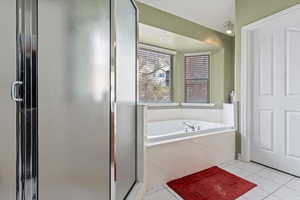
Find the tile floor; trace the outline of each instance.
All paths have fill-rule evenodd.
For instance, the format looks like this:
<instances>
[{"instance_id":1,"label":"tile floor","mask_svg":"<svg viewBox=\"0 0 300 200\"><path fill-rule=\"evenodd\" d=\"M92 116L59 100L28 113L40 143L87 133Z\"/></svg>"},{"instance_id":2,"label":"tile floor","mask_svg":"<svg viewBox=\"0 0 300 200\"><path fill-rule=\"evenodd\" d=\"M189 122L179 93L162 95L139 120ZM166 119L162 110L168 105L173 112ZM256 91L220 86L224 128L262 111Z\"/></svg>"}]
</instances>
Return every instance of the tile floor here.
<instances>
[{"instance_id":1,"label":"tile floor","mask_svg":"<svg viewBox=\"0 0 300 200\"><path fill-rule=\"evenodd\" d=\"M257 184L257 187L248 192L236 200L300 200L300 179L284 173L263 166L253 163L249 163L235 160L217 165L220 167L234 174L254 183ZM158 186L158 187L147 193L144 200L183 200L181 198L165 186Z\"/></svg>"}]
</instances>

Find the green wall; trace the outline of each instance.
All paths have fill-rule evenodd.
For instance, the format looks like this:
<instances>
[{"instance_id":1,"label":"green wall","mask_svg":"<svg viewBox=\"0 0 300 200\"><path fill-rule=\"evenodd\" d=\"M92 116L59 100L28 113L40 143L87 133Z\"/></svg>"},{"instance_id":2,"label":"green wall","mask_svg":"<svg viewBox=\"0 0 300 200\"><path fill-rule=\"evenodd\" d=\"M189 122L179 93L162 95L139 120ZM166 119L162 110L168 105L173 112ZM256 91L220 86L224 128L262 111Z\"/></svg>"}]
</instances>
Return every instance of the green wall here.
<instances>
[{"instance_id":1,"label":"green wall","mask_svg":"<svg viewBox=\"0 0 300 200\"><path fill-rule=\"evenodd\" d=\"M152 7L139 2L137 2L139 9L139 22L148 25L181 35L212 44L224 49L224 72L218 72L222 74L224 81L223 85L221 85L222 90L223 100L227 101L227 97L229 93L234 87L234 37L229 36L192 22L184 19L177 16ZM184 69L176 64L178 62L184 58L179 56L175 60L175 65L176 69L174 69L173 77L174 81L173 86L175 91L174 96L174 101L182 101L184 98L184 84L183 86Z\"/></svg>"},{"instance_id":2,"label":"green wall","mask_svg":"<svg viewBox=\"0 0 300 200\"><path fill-rule=\"evenodd\" d=\"M173 101L176 102L184 102L184 53L180 52L177 51L176 56L174 56L173 75L173 86Z\"/></svg>"},{"instance_id":3,"label":"green wall","mask_svg":"<svg viewBox=\"0 0 300 200\"><path fill-rule=\"evenodd\" d=\"M210 71L210 102L219 105L223 103L224 101L224 62L225 58L224 49L220 49L220 50L211 51L210 54L211 58ZM185 53L177 51L175 57L174 55L173 76L173 101L176 102L184 102L185 98L184 97L185 90L184 92L184 55ZM207 52L209 51L205 51L202 53ZM198 52L196 53L200 53L202 52Z\"/></svg>"},{"instance_id":4,"label":"green wall","mask_svg":"<svg viewBox=\"0 0 300 200\"><path fill-rule=\"evenodd\" d=\"M240 75L241 53L241 27L251 23L267 16L269 16L280 11L288 8L292 6L300 3L300 0L236 0L236 31L235 42L236 43L235 50L235 64L236 62L235 71L235 88L237 92L239 99L240 91Z\"/></svg>"},{"instance_id":5,"label":"green wall","mask_svg":"<svg viewBox=\"0 0 300 200\"><path fill-rule=\"evenodd\" d=\"M225 53L224 49L220 49L222 50L218 50L211 52L210 77L210 102L219 105L221 104L228 99L225 98L225 74L224 70L225 62Z\"/></svg>"}]
</instances>

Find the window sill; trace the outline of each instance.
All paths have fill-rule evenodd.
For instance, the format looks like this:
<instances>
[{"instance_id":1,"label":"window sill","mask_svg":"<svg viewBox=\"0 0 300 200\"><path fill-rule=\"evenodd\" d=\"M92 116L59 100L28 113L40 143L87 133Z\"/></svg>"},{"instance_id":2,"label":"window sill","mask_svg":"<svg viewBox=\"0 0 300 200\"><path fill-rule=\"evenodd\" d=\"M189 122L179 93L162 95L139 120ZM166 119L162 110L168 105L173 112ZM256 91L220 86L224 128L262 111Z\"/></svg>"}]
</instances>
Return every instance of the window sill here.
<instances>
[{"instance_id":1,"label":"window sill","mask_svg":"<svg viewBox=\"0 0 300 200\"><path fill-rule=\"evenodd\" d=\"M199 107L214 107L215 105L216 104L208 103L180 103L180 106L185 106L194 107L192 106Z\"/></svg>"},{"instance_id":2,"label":"window sill","mask_svg":"<svg viewBox=\"0 0 300 200\"><path fill-rule=\"evenodd\" d=\"M140 103L139 105L143 106L147 106L149 108L167 108L172 107L181 108L185 107L186 108L197 108L195 107L200 108L215 108L216 106L216 104L208 103Z\"/></svg>"},{"instance_id":3,"label":"window sill","mask_svg":"<svg viewBox=\"0 0 300 200\"><path fill-rule=\"evenodd\" d=\"M150 107L169 107L180 106L180 103L141 103L138 105L142 105Z\"/></svg>"}]
</instances>

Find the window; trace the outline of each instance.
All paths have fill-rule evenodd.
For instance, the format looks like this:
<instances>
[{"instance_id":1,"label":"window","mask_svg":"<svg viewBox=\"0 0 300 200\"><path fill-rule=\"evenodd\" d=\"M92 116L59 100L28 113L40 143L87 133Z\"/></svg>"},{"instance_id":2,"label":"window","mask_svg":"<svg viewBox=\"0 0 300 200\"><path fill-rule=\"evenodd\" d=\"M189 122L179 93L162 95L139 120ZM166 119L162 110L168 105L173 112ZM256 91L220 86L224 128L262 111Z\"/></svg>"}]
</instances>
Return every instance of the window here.
<instances>
[{"instance_id":1,"label":"window","mask_svg":"<svg viewBox=\"0 0 300 200\"><path fill-rule=\"evenodd\" d=\"M139 79L139 101L147 103L162 103L171 101L171 79L172 59L172 55L167 54L154 51L142 48L139 48L137 57L138 61Z\"/></svg>"},{"instance_id":2,"label":"window","mask_svg":"<svg viewBox=\"0 0 300 200\"><path fill-rule=\"evenodd\" d=\"M208 54L198 55L185 56L185 101L188 103L208 103L209 101L209 73L210 59L210 55Z\"/></svg>"}]
</instances>

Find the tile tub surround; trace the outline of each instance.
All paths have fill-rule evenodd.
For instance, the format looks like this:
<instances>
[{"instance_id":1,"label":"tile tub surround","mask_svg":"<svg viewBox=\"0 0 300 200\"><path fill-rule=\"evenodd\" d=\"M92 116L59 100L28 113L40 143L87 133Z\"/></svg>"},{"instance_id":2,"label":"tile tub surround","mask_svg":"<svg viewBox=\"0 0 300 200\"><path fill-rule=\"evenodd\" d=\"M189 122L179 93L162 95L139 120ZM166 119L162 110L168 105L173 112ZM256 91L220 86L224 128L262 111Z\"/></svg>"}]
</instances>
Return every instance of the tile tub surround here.
<instances>
[{"instance_id":1,"label":"tile tub surround","mask_svg":"<svg viewBox=\"0 0 300 200\"><path fill-rule=\"evenodd\" d=\"M180 141L147 147L145 151L145 188L147 192L159 185L162 185L169 181L197 172L223 162L234 159L235 155L235 132L231 131L232 132L227 132L210 135L200 136L196 138Z\"/></svg>"},{"instance_id":2,"label":"tile tub surround","mask_svg":"<svg viewBox=\"0 0 300 200\"><path fill-rule=\"evenodd\" d=\"M223 104L222 109L217 108L213 107L209 108L197 107L183 106L171 107L167 106L163 107L153 107L145 105L145 111L144 115L147 115L147 121L149 122L154 121L175 120L179 119L196 120L212 122L223 123L227 125L232 125L230 126L235 127L235 113L236 106L233 104Z\"/></svg>"},{"instance_id":3,"label":"tile tub surround","mask_svg":"<svg viewBox=\"0 0 300 200\"><path fill-rule=\"evenodd\" d=\"M226 162L217 165L227 171L243 178L258 185L257 187L251 190L236 200L300 200L300 178L295 177L272 169L263 166L255 163L251 163L234 160ZM183 200L179 196L175 194L172 190L163 185L157 185L154 189L150 191L145 195L144 200Z\"/></svg>"},{"instance_id":4,"label":"tile tub surround","mask_svg":"<svg viewBox=\"0 0 300 200\"><path fill-rule=\"evenodd\" d=\"M183 108L172 108L156 109L152 109L152 108L147 110L148 120L149 121L173 120L180 119L192 119L204 121L218 122L222 122L223 121L222 117L223 117L221 109L213 109Z\"/></svg>"}]
</instances>

